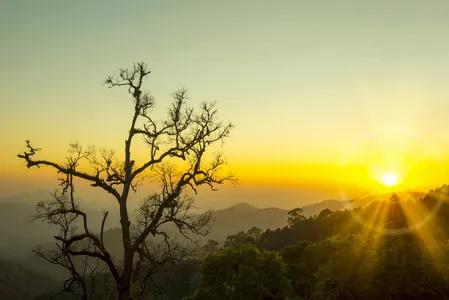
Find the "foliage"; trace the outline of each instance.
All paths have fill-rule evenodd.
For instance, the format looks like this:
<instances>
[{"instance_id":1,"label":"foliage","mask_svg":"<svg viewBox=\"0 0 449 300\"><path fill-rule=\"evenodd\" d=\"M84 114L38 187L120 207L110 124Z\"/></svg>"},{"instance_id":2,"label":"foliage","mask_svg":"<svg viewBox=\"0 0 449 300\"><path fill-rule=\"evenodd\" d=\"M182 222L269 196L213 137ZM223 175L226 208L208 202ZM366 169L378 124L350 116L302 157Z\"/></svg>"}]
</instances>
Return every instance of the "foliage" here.
<instances>
[{"instance_id":1,"label":"foliage","mask_svg":"<svg viewBox=\"0 0 449 300\"><path fill-rule=\"evenodd\" d=\"M196 299L255 299L265 290L263 279L258 279L259 285L246 285L246 280L239 266L251 264L257 254L265 252L278 253L279 263L284 266L290 292L282 297L300 299L449 299L449 242L447 238L449 229L448 219L449 213L449 187L444 186L420 198L413 199L409 202L399 203L398 197L393 197L390 202L372 203L363 208L333 212L326 210L315 216L307 218L301 217L301 210L295 210L291 213L289 225L283 228L261 232L240 232L228 237L225 247L222 251L210 256L205 260L202 271L202 278ZM421 214L431 213L431 219L420 227L414 227L421 221L408 219L407 209L419 207ZM370 220L383 209L382 227L371 227L356 220L355 215L365 220ZM244 285L241 295L247 298L240 298L231 292ZM250 267L256 274L265 274L257 264ZM256 287L249 295L244 291ZM254 277L249 271L245 276Z\"/></svg>"},{"instance_id":2,"label":"foliage","mask_svg":"<svg viewBox=\"0 0 449 300\"><path fill-rule=\"evenodd\" d=\"M240 247L246 244L256 244L259 240L261 236L262 230L256 227L252 227L252 228L247 231L248 232L241 231L235 234L231 235L228 236L224 244L225 247L236 248Z\"/></svg>"},{"instance_id":3,"label":"foliage","mask_svg":"<svg viewBox=\"0 0 449 300\"><path fill-rule=\"evenodd\" d=\"M193 299L236 299L252 299L257 300L268 299L287 299L291 294L291 290L287 276L287 269L280 256L275 252L271 251L261 250L252 245L247 244L238 248L227 248L217 254L207 257L203 263L202 271L202 275L199 288Z\"/></svg>"},{"instance_id":4,"label":"foliage","mask_svg":"<svg viewBox=\"0 0 449 300\"><path fill-rule=\"evenodd\" d=\"M288 214L288 223L291 227L292 226L299 222L306 220L306 218L303 214L303 210L300 208L296 208L294 209L289 211Z\"/></svg>"},{"instance_id":5,"label":"foliage","mask_svg":"<svg viewBox=\"0 0 449 300\"><path fill-rule=\"evenodd\" d=\"M398 236L388 238L376 244L376 237L370 236L355 235L342 238L338 249L318 269L316 276L317 281L314 287L313 299L435 299L439 298L444 299L449 296L447 266L448 268L448 260L436 261L425 255L414 240L409 237Z\"/></svg>"}]
</instances>

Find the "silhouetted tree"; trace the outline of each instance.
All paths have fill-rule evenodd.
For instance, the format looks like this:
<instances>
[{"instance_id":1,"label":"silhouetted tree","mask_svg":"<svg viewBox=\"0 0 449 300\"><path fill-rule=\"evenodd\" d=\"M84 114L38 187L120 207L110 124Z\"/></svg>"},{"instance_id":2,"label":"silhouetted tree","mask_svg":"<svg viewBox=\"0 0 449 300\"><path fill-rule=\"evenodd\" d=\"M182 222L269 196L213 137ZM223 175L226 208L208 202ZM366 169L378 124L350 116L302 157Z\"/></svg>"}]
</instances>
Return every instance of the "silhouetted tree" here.
<instances>
[{"instance_id":1,"label":"silhouetted tree","mask_svg":"<svg viewBox=\"0 0 449 300\"><path fill-rule=\"evenodd\" d=\"M206 244L201 247L201 253L203 256L207 256L216 253L219 249L219 242L211 239L208 239L206 243Z\"/></svg>"},{"instance_id":2,"label":"silhouetted tree","mask_svg":"<svg viewBox=\"0 0 449 300\"><path fill-rule=\"evenodd\" d=\"M303 214L303 210L300 208L296 208L294 209L289 211L288 214L288 223L291 227L292 226L301 221L307 220L306 219L306 218Z\"/></svg>"},{"instance_id":3,"label":"silhouetted tree","mask_svg":"<svg viewBox=\"0 0 449 300\"><path fill-rule=\"evenodd\" d=\"M157 265L162 264L176 257L178 248L173 243L163 226L168 223L174 224L181 234L185 236L190 233L205 234L210 216L207 213L194 218L190 212L192 201L187 194L187 188L197 193L197 187L204 185L212 189L228 180L233 180L232 176L222 174L221 169L225 162L221 154L212 156L208 154L211 146L221 142L229 136L233 125L217 122L217 111L214 104L203 103L199 112L187 105L187 94L185 90L179 90L173 95L174 99L165 120L158 121L151 114L155 99L143 89L144 80L151 72L144 63L137 63L130 69L121 69L118 77L108 77L104 83L109 87L125 87L133 99L133 109L130 126L125 140L123 157L116 157L113 152L103 151L99 153L92 147L85 148L77 144L71 145L69 154L64 162L56 162L36 157L39 151L30 141L26 141L26 151L17 156L27 162L27 168L49 166L61 175L62 192L48 201L39 203L36 218L47 221L58 226L61 231L55 237L61 258L48 256L48 253L39 252L40 255L59 264L70 267L70 260L75 257L85 257L102 262L102 266L110 273L116 285L118 299L130 299L134 293L138 298L145 285L146 275L152 272ZM101 223L100 233L93 232L90 228L88 217L74 198L74 179L84 180L113 196L117 203L120 217L123 258L121 262L114 261L103 240L104 226L108 216L106 212ZM142 181L143 175L157 178L160 183L160 190L147 197L137 212L137 218L132 225L128 208L128 199L131 191L135 190ZM136 138L141 138L147 147L147 159L139 164L132 155ZM83 277L77 275L78 271L71 271L73 281L82 284ZM154 240L162 241L162 246L154 247ZM76 222L83 224L77 231Z\"/></svg>"},{"instance_id":4,"label":"silhouetted tree","mask_svg":"<svg viewBox=\"0 0 449 300\"><path fill-rule=\"evenodd\" d=\"M327 208L323 210L319 213L318 218L325 218L331 215L332 213L333 212L329 209Z\"/></svg>"},{"instance_id":5,"label":"silhouetted tree","mask_svg":"<svg viewBox=\"0 0 449 300\"><path fill-rule=\"evenodd\" d=\"M235 234L229 235L226 239L224 245L224 247L229 248L235 248L240 247L246 244L254 244L259 241L262 231L260 228L256 227L251 227L247 232L241 231Z\"/></svg>"}]
</instances>

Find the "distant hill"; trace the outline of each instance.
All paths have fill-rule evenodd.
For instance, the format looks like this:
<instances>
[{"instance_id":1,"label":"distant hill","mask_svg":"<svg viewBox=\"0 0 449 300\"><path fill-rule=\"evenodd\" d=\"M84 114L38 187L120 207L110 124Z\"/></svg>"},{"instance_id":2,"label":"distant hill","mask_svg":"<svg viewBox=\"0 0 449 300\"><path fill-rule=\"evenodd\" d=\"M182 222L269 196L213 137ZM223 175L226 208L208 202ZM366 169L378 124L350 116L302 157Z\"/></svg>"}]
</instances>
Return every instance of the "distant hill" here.
<instances>
[{"instance_id":1,"label":"distant hill","mask_svg":"<svg viewBox=\"0 0 449 300\"><path fill-rule=\"evenodd\" d=\"M348 203L347 201L333 200L325 200L313 204L302 207L303 212L304 216L309 217L314 215L318 215L319 213L325 209L329 209L332 211L336 211L341 210L347 207Z\"/></svg>"},{"instance_id":2,"label":"distant hill","mask_svg":"<svg viewBox=\"0 0 449 300\"><path fill-rule=\"evenodd\" d=\"M400 192L380 194L371 195L347 201L346 202L346 207L348 208L365 207L375 202L377 202L388 201L392 196L394 194L400 198L405 199L409 198L410 199L418 199L423 197L427 194L426 193L418 192L407 192L403 191L405 192Z\"/></svg>"},{"instance_id":3,"label":"distant hill","mask_svg":"<svg viewBox=\"0 0 449 300\"><path fill-rule=\"evenodd\" d=\"M280 229L263 233L262 246L271 249L280 249L289 245L294 245L300 241L319 241L338 234L352 234L383 233L392 236L408 235L416 237L425 245L430 245L438 241L446 242L449 236L449 186L444 186L426 194L401 192L367 197L352 201L342 210L320 217L300 220L292 226L286 226Z\"/></svg>"},{"instance_id":4,"label":"distant hill","mask_svg":"<svg viewBox=\"0 0 449 300\"><path fill-rule=\"evenodd\" d=\"M29 254L32 248L38 244L50 241L55 232L55 228L45 223L37 222L33 222L31 217L34 212L34 203L27 203L23 201L18 201L17 203L9 202L4 202L0 203L0 234L2 241L0 248L0 257L16 257Z\"/></svg>"},{"instance_id":5,"label":"distant hill","mask_svg":"<svg viewBox=\"0 0 449 300\"><path fill-rule=\"evenodd\" d=\"M55 281L45 276L36 273L25 268L20 264L7 260L0 260L0 299L17 300L23 300L34 299L39 296L50 291L55 291L60 285Z\"/></svg>"},{"instance_id":6,"label":"distant hill","mask_svg":"<svg viewBox=\"0 0 449 300\"><path fill-rule=\"evenodd\" d=\"M35 204L40 200L49 199L49 193L41 191L34 193L25 193L7 197L0 198L0 235L4 241L0 246L0 257L17 258L30 255L31 249L38 245L43 244L52 243L52 238L55 228L43 222L32 222ZM229 235L241 231L245 231L255 226L264 230L269 228L273 229L286 226L288 217L288 210L273 207L269 208L258 208L246 203L240 203L225 209L211 211L214 220L210 234L205 238L222 241ZM304 215L308 217L317 214L326 208L333 211L345 208L346 202L335 200L326 200L303 207ZM88 209L90 222L96 231L101 221L102 214L101 210ZM110 212L111 219L107 224L109 228L113 228L119 224L113 220L118 218L114 212Z\"/></svg>"},{"instance_id":7,"label":"distant hill","mask_svg":"<svg viewBox=\"0 0 449 300\"><path fill-rule=\"evenodd\" d=\"M53 278L60 278L62 274L57 267L49 265L32 254L31 249L41 245L50 247L54 243L52 237L55 232L55 228L45 223L31 220L35 205L39 200L48 199L48 192L37 192L39 193L23 194L0 198L0 235L3 241L0 245L0 258L7 258L22 262L26 266L38 273L44 274ZM257 208L246 203L240 203L225 209L211 211L213 221L210 234L204 237L196 237L200 240L212 239L222 242L230 235L240 231L245 231L255 226L263 230L281 228L287 224L288 210L273 207L269 208ZM121 257L120 232L115 223L111 220L109 224L109 228L105 233L105 240L114 257ZM334 211L344 207L346 203L336 200L327 200L303 207L305 217L317 214L324 209L328 208ZM88 210L90 222L94 228L100 224L102 214L100 210Z\"/></svg>"},{"instance_id":8,"label":"distant hill","mask_svg":"<svg viewBox=\"0 0 449 300\"><path fill-rule=\"evenodd\" d=\"M37 202L49 199L50 195L48 192L40 191L35 193L24 193L0 198L0 236L2 240L0 244L0 257L15 258L26 256L30 254L32 248L52 241L56 228L44 222L37 221L33 221L32 217L35 212L35 206ZM100 210L92 208L87 210L89 217L89 222L94 230L99 230L103 213ZM105 228L112 228L118 224L118 212L111 212Z\"/></svg>"},{"instance_id":9,"label":"distant hill","mask_svg":"<svg viewBox=\"0 0 449 300\"><path fill-rule=\"evenodd\" d=\"M285 225L287 220L288 212L289 211L278 208L269 208L259 209L246 203L241 203L225 209L212 211L213 223L210 234L206 237L209 239L213 239L218 241L222 241L229 235L241 231L245 231L255 226L262 229L277 228Z\"/></svg>"},{"instance_id":10,"label":"distant hill","mask_svg":"<svg viewBox=\"0 0 449 300\"><path fill-rule=\"evenodd\" d=\"M210 233L207 238L219 241L223 241L228 235L233 234L239 231L245 231L253 227L257 227L263 230L280 228L287 224L288 214L288 210L273 207L269 208L257 208L246 203L240 203L225 209L212 211L212 215L214 222ZM343 209L349 204L345 201L333 200L327 200L302 207L304 216L308 217L319 214L322 210L327 209L334 211Z\"/></svg>"},{"instance_id":11,"label":"distant hill","mask_svg":"<svg viewBox=\"0 0 449 300\"><path fill-rule=\"evenodd\" d=\"M34 210L34 206L37 201L48 197L48 193L37 193L36 195L30 194L23 195L23 200L19 196L0 199L0 233L3 243L0 244L0 258L12 258L20 262L30 270L32 270L37 274L44 274L42 278L50 277L58 280L65 277L63 271L59 268L48 264L31 253L31 249L39 245L53 246L52 236L55 229L47 224L38 222L30 222ZM267 208L258 208L246 203L240 203L225 209L211 211L213 221L210 234L204 237L197 237L203 241L210 239L222 242L230 235L242 231L246 231L254 226L264 230L282 228L287 226L288 210L273 207ZM379 199L387 199L392 195L382 195L376 197L372 196L353 201L326 200L302 207L304 215L308 217L319 214L324 209L336 211L355 206L366 205ZM117 258L121 257L121 237L120 230L111 223L111 227L105 232L105 241L113 257ZM21 276L28 276L27 269L23 269L18 265L8 264L4 269L15 270ZM100 220L101 210L87 210L93 223L100 223L93 220ZM16 299L14 298L4 297L0 295L0 299Z\"/></svg>"},{"instance_id":12,"label":"distant hill","mask_svg":"<svg viewBox=\"0 0 449 300\"><path fill-rule=\"evenodd\" d=\"M234 234L240 231L246 231L253 227L257 227L263 230L281 228L287 225L288 214L288 210L277 208L257 208L246 203L240 203L225 209L211 211L212 217L212 221L210 233L206 236L194 236L192 238L201 242L211 239L221 242L225 240L227 236ZM105 242L113 257L118 258L122 256L121 241L121 230L117 227L106 231L104 236ZM344 207L344 203L334 200L328 200L304 207L305 216L309 216L317 214L326 208L336 210ZM173 236L177 236L177 230L168 225L167 229ZM36 264L36 268L43 273L48 274L42 268L42 264ZM181 242L182 238L178 236Z\"/></svg>"},{"instance_id":13,"label":"distant hill","mask_svg":"<svg viewBox=\"0 0 449 300\"><path fill-rule=\"evenodd\" d=\"M260 210L257 208L245 202L243 202L231 206L225 209L215 211L237 211L244 212L244 211L248 212Z\"/></svg>"}]
</instances>

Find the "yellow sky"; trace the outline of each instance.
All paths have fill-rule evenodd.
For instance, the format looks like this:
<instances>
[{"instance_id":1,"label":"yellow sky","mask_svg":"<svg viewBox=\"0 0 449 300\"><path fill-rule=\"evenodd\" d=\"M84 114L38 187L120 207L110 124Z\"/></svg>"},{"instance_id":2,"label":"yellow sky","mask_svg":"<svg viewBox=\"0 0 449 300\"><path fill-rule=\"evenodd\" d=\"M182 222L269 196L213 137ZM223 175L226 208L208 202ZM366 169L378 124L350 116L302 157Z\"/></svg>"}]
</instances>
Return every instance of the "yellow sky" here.
<instances>
[{"instance_id":1,"label":"yellow sky","mask_svg":"<svg viewBox=\"0 0 449 300\"><path fill-rule=\"evenodd\" d=\"M23 140L29 138L44 149L42 156L62 159L68 144L74 141L120 151L129 122L130 103L124 91L106 89L100 84L105 76L137 60L146 60L154 71L148 85L157 101L156 116L163 116L172 92L181 87L189 88L192 106L206 100L217 101L221 119L233 122L236 127L223 149L233 173L240 178L239 187L226 187L218 197L225 203L247 200L253 204L291 206L324 198L359 195L384 190L379 181L385 173L394 172L398 177L400 189L426 189L449 182L449 138L445 129L449 127L449 4L445 1L374 1L344 1L337 5L332 1L324 5L303 1L228 1L224 4L194 1L188 5L182 1L166 2L137 1L125 7L120 3L64 3L3 1L0 10L0 33L3 45L0 50L0 121L2 145L0 152L0 195L24 190L47 189L54 185L54 177L44 171L27 171L15 156L23 147Z\"/></svg>"}]
</instances>

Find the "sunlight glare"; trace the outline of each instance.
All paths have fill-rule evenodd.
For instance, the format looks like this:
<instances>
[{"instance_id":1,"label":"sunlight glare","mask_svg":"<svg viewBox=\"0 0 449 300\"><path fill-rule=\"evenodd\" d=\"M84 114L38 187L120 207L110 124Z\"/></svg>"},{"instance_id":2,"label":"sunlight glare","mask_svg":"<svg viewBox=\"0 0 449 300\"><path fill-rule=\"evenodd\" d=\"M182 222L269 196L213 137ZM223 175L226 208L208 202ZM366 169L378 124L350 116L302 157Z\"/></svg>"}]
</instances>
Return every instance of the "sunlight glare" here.
<instances>
[{"instance_id":1,"label":"sunlight glare","mask_svg":"<svg viewBox=\"0 0 449 300\"><path fill-rule=\"evenodd\" d=\"M390 187L397 185L398 181L398 178L396 174L394 173L387 173L382 176L382 182L385 186Z\"/></svg>"}]
</instances>

